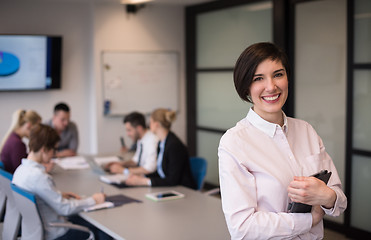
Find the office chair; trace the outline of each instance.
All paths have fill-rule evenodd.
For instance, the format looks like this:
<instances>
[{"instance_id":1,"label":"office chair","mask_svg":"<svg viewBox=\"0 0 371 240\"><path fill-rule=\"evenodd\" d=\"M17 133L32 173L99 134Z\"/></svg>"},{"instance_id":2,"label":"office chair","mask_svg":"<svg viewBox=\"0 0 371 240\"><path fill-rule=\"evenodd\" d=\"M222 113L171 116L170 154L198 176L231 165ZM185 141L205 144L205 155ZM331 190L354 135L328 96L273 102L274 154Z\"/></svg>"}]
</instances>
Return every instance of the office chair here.
<instances>
[{"instance_id":1,"label":"office chair","mask_svg":"<svg viewBox=\"0 0 371 240\"><path fill-rule=\"evenodd\" d=\"M43 225L44 224L41 219L38 211L36 203L37 199L35 195L11 183L11 187L16 205L20 212L22 218L21 227L21 240L42 240L44 232ZM88 240L94 240L94 234L86 227L74 224L68 223L46 223L50 226L55 227L63 227L77 230L82 231L89 233Z\"/></svg>"},{"instance_id":2,"label":"office chair","mask_svg":"<svg viewBox=\"0 0 371 240\"><path fill-rule=\"evenodd\" d=\"M202 188L204 183L204 179L206 175L207 169L207 160L201 157L190 157L190 162L191 172L193 177L196 182L197 188L197 190L201 190Z\"/></svg>"},{"instance_id":3,"label":"office chair","mask_svg":"<svg viewBox=\"0 0 371 240\"><path fill-rule=\"evenodd\" d=\"M199 191L203 188L204 180L205 177L207 172L207 163L206 159L199 157L191 157L190 159L191 171L194 178L196 182L197 186L197 190L199 190ZM220 188L219 187L215 188L214 188L203 193L206 195L212 195L219 194L220 192Z\"/></svg>"},{"instance_id":4,"label":"office chair","mask_svg":"<svg viewBox=\"0 0 371 240\"><path fill-rule=\"evenodd\" d=\"M10 185L12 180L13 174L9 173L2 169L0 169L0 188L1 196L4 197L5 211L4 221L3 226L2 239L7 240L16 240L19 232L20 224L20 214L15 204Z\"/></svg>"}]
</instances>

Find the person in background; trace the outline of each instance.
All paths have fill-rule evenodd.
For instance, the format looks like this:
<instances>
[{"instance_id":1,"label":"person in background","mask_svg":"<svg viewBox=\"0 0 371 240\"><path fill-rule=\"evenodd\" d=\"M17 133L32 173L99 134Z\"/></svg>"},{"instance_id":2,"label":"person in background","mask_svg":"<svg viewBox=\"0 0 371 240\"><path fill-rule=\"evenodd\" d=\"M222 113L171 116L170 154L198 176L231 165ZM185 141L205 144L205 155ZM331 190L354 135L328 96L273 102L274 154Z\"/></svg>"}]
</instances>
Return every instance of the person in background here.
<instances>
[{"instance_id":1,"label":"person in background","mask_svg":"<svg viewBox=\"0 0 371 240\"><path fill-rule=\"evenodd\" d=\"M282 110L288 95L289 64L285 53L275 45L271 43L258 43L250 46L242 53L236 63L234 73L234 84L240 98L253 104L246 116L222 136L218 149L219 163L219 171L222 205L229 231L232 239L323 239L323 215L338 216L346 209L347 200L341 188L341 182L332 160L325 150L322 140L310 124L301 120L287 117ZM311 212L305 213L292 213L288 211L288 205L293 202L298 202L313 206ZM332 175L327 185L322 181L314 177L309 177L324 169L331 171Z\"/></svg>"},{"instance_id":2,"label":"person in background","mask_svg":"<svg viewBox=\"0 0 371 240\"><path fill-rule=\"evenodd\" d=\"M12 183L23 189L35 194L38 199L37 204L40 215L43 222L48 223L67 222L66 216L75 214L81 211L85 208L101 203L105 202L105 195L102 193L96 193L89 197L82 199L76 194L68 192L61 192L55 188L55 184L52 177L46 173L45 168L42 164L48 164L53 156L58 142L60 138L58 134L54 129L46 125L40 124L31 129L29 145L30 152L26 158L22 159L22 163L15 172L13 178ZM44 229L44 235L46 240L53 239L86 239L86 233L73 230L69 230L64 228L54 228L45 224ZM73 222L81 225L84 221L75 216ZM92 231L106 238L106 235L93 228ZM92 228L86 221L86 226Z\"/></svg>"},{"instance_id":3,"label":"person in background","mask_svg":"<svg viewBox=\"0 0 371 240\"><path fill-rule=\"evenodd\" d=\"M150 130L159 138L160 142L158 146L157 163L157 171L153 173L144 176L134 175L130 175L125 183L128 185L155 186L170 186L181 185L195 189L196 185L191 173L188 152L186 147L174 133L170 131L171 125L176 117L176 112L164 109L158 109L153 111L150 118Z\"/></svg>"},{"instance_id":4,"label":"person in background","mask_svg":"<svg viewBox=\"0 0 371 240\"><path fill-rule=\"evenodd\" d=\"M18 110L13 113L11 126L2 141L0 148L1 153L0 158L4 165L4 169L9 173L13 174L17 167L21 164L21 160L27 156L27 149L25 144L22 140L23 137L29 138L30 132L32 127L41 122L41 118L35 111L29 110Z\"/></svg>"},{"instance_id":5,"label":"person in background","mask_svg":"<svg viewBox=\"0 0 371 240\"><path fill-rule=\"evenodd\" d=\"M69 106L65 103L62 102L55 105L54 109L54 113L52 119L47 122L46 124L52 127L56 130L59 135L61 139L58 146L55 157L63 157L74 156L77 154L78 144L79 143L78 132L76 124L70 120L70 110Z\"/></svg>"},{"instance_id":6,"label":"person in background","mask_svg":"<svg viewBox=\"0 0 371 240\"><path fill-rule=\"evenodd\" d=\"M105 167L112 173L124 173L125 175L132 174L148 174L154 172L156 169L157 149L158 139L151 131L147 129L144 115L135 111L124 117L123 123L125 124L126 133L133 141L137 143L136 151L132 159L122 162L123 163L115 162L110 163Z\"/></svg>"}]
</instances>

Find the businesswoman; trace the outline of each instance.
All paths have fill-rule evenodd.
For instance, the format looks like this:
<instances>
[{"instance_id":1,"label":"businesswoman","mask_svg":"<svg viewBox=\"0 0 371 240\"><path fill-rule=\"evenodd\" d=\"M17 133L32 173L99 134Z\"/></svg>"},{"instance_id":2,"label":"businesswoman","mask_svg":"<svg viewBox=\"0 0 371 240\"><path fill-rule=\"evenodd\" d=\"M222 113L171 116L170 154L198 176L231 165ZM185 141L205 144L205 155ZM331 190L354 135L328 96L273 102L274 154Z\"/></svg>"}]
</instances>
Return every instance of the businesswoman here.
<instances>
[{"instance_id":1,"label":"businesswoman","mask_svg":"<svg viewBox=\"0 0 371 240\"><path fill-rule=\"evenodd\" d=\"M230 234L232 239L323 239L323 214L338 216L345 210L347 203L338 174L330 157L326 152L322 141L311 125L304 121L287 117L281 109L286 101L288 94L289 65L285 53L272 43L257 43L247 48L240 56L236 63L234 71L234 83L238 94L242 100L253 103L253 107L248 111L247 116L226 132L221 139L218 150L220 183L223 209ZM297 202L313 205L311 212L307 213L290 213L287 206L292 202ZM323 169L331 171L332 175L327 185L319 179L310 176Z\"/></svg>"},{"instance_id":2,"label":"businesswoman","mask_svg":"<svg viewBox=\"0 0 371 240\"><path fill-rule=\"evenodd\" d=\"M158 148L157 163L157 170L153 173L144 176L132 175L126 180L126 185L164 186L168 186L181 185L195 189L196 185L191 173L188 152L186 147L174 133L170 131L171 125L176 117L175 111L171 111L164 109L158 109L153 111L150 118L150 129L160 140Z\"/></svg>"},{"instance_id":3,"label":"businesswoman","mask_svg":"<svg viewBox=\"0 0 371 240\"><path fill-rule=\"evenodd\" d=\"M56 189L54 182L51 176L46 173L43 163L49 163L54 154L57 144L60 138L56 131L52 127L40 124L31 129L29 145L30 152L26 158L22 159L22 164L16 170L13 177L12 183L34 194L38 197L37 205L42 219L44 223L57 222L65 222L68 220L64 216L72 215L84 209L97 203L103 203L105 199L104 193L96 193L89 197L82 199L77 195L73 193L63 193ZM44 235L46 240L53 239L83 239L79 232L72 230L67 231L65 228L54 228L45 224L44 229Z\"/></svg>"},{"instance_id":4,"label":"businesswoman","mask_svg":"<svg viewBox=\"0 0 371 240\"><path fill-rule=\"evenodd\" d=\"M0 148L1 156L0 155L1 160L4 164L5 170L13 174L16 168L21 164L21 160L27 156L27 150L26 146L22 140L23 137L29 137L31 128L37 124L41 122L41 118L35 111L29 110L18 110L13 113L11 126L2 141Z\"/></svg>"}]
</instances>

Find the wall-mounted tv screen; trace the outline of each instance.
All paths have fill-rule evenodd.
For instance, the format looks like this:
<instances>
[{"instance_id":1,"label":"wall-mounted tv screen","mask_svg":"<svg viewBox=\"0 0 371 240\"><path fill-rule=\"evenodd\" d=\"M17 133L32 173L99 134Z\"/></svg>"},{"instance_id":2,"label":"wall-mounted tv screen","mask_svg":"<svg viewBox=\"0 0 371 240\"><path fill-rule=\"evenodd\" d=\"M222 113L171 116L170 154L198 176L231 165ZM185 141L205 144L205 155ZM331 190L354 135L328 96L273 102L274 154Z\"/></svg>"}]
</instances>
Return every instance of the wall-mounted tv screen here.
<instances>
[{"instance_id":1,"label":"wall-mounted tv screen","mask_svg":"<svg viewBox=\"0 0 371 240\"><path fill-rule=\"evenodd\" d=\"M61 88L61 68L62 46L62 37L58 36L34 35L0 35L0 91L15 91L38 90L58 89Z\"/></svg>"}]
</instances>

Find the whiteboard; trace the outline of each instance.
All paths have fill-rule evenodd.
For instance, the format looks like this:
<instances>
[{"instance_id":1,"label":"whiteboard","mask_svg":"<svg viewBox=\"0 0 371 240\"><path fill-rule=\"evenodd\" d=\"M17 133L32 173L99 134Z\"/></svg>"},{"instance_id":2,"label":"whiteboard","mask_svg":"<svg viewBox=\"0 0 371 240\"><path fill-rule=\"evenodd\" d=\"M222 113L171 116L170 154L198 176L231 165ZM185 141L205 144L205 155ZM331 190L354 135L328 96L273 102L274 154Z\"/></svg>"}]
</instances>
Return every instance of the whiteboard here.
<instances>
[{"instance_id":1,"label":"whiteboard","mask_svg":"<svg viewBox=\"0 0 371 240\"><path fill-rule=\"evenodd\" d=\"M134 111L138 111L144 114L150 113L157 108L165 108L177 111L179 104L179 56L177 52L138 52L116 51L102 51L102 61L104 110L104 114L110 116L118 115L122 116Z\"/></svg>"}]
</instances>

